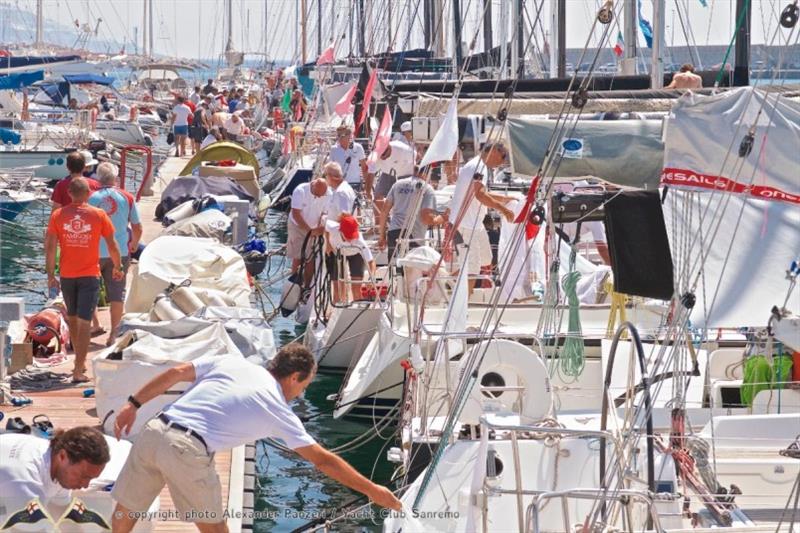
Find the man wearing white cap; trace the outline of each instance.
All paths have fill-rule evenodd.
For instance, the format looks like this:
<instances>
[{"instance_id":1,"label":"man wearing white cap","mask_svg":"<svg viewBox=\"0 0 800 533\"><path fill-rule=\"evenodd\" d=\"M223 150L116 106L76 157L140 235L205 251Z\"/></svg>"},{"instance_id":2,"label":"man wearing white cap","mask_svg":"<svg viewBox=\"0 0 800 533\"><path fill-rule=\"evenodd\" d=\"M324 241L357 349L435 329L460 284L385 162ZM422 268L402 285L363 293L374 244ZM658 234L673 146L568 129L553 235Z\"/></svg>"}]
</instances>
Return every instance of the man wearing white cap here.
<instances>
[{"instance_id":1,"label":"man wearing white cap","mask_svg":"<svg viewBox=\"0 0 800 533\"><path fill-rule=\"evenodd\" d=\"M374 163L370 164L368 168L368 179L365 185L367 197L373 196L376 204L380 207L392 186L396 181L413 175L415 166L415 154L413 148L401 141L391 141L385 150Z\"/></svg>"},{"instance_id":2,"label":"man wearing white cap","mask_svg":"<svg viewBox=\"0 0 800 533\"><path fill-rule=\"evenodd\" d=\"M415 149L415 144L413 138L412 123L409 121L404 121L400 127L400 131L395 133L393 136L392 141L398 141L403 142L409 146L413 149Z\"/></svg>"}]
</instances>

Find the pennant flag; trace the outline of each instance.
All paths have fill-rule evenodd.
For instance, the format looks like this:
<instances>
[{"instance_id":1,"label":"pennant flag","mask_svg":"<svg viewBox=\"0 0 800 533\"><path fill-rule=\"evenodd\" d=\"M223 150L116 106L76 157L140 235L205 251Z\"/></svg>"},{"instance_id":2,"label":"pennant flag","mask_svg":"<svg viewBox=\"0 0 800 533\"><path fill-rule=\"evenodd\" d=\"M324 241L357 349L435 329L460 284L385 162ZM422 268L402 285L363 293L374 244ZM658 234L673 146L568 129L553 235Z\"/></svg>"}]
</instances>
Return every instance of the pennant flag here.
<instances>
[{"instance_id":1,"label":"pennant flag","mask_svg":"<svg viewBox=\"0 0 800 533\"><path fill-rule=\"evenodd\" d=\"M618 31L617 41L613 49L614 54L618 57L622 57L624 52L624 42L622 32Z\"/></svg>"},{"instance_id":2,"label":"pennant flag","mask_svg":"<svg viewBox=\"0 0 800 533\"><path fill-rule=\"evenodd\" d=\"M363 124L368 115L373 92L375 85L377 82L377 69L372 69L372 72L366 85L361 102L361 109L357 119L355 122L355 126L354 130L357 134L361 125Z\"/></svg>"},{"instance_id":3,"label":"pennant flag","mask_svg":"<svg viewBox=\"0 0 800 533\"><path fill-rule=\"evenodd\" d=\"M377 132L374 142L372 151L369 156L368 161L370 163L376 162L389 145L391 137L391 129L392 123L391 116L388 105L385 110L383 118Z\"/></svg>"},{"instance_id":4,"label":"pennant flag","mask_svg":"<svg viewBox=\"0 0 800 533\"><path fill-rule=\"evenodd\" d=\"M435 162L448 161L453 157L457 148L458 138L457 99L454 97L449 103L447 111L441 124L419 165L423 167Z\"/></svg>"},{"instance_id":5,"label":"pennant flag","mask_svg":"<svg viewBox=\"0 0 800 533\"><path fill-rule=\"evenodd\" d=\"M708 7L707 0L699 0L700 4L704 7Z\"/></svg>"},{"instance_id":6,"label":"pennant flag","mask_svg":"<svg viewBox=\"0 0 800 533\"><path fill-rule=\"evenodd\" d=\"M638 0L638 10L637 10L639 26L648 48L652 48L653 38L653 31L650 22L645 19L642 14L642 5L641 0Z\"/></svg>"},{"instance_id":7,"label":"pennant flag","mask_svg":"<svg viewBox=\"0 0 800 533\"><path fill-rule=\"evenodd\" d=\"M335 43L332 42L328 48L326 48L318 58L316 62L317 66L328 64L333 64L335 61L334 49Z\"/></svg>"},{"instance_id":8,"label":"pennant flag","mask_svg":"<svg viewBox=\"0 0 800 533\"><path fill-rule=\"evenodd\" d=\"M337 115L343 118L353 113L355 107L353 103L353 99L357 90L357 84L352 84L351 88L345 93L339 101L335 104L334 111Z\"/></svg>"}]
</instances>

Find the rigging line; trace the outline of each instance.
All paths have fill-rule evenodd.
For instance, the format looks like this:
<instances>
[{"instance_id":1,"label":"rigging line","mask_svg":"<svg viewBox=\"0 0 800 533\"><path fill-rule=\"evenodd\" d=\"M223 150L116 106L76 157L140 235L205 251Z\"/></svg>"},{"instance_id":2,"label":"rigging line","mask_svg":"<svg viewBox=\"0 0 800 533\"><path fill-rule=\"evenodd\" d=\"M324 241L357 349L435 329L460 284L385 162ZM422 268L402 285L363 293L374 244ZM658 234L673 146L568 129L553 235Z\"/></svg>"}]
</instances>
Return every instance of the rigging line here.
<instances>
[{"instance_id":1,"label":"rigging line","mask_svg":"<svg viewBox=\"0 0 800 533\"><path fill-rule=\"evenodd\" d=\"M699 57L699 53L695 58L696 48L694 50L690 41L690 37L685 24L683 16L681 13L681 7L680 3L676 0L675 4L678 17L681 26L682 32L684 36L686 47L688 51L691 63L696 64L702 71L702 65L698 63ZM687 13L687 19L688 17L688 11Z\"/></svg>"}]
</instances>

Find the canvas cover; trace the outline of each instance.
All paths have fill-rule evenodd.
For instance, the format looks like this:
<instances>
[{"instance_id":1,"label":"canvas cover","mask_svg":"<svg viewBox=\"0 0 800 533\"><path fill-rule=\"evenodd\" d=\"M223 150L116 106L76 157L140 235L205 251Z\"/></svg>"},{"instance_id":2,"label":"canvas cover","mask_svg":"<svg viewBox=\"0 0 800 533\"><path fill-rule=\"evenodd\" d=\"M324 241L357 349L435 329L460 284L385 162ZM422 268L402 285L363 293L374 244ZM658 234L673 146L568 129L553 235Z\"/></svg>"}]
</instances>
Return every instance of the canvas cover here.
<instances>
[{"instance_id":1,"label":"canvas cover","mask_svg":"<svg viewBox=\"0 0 800 533\"><path fill-rule=\"evenodd\" d=\"M663 144L661 138L661 120L629 120L603 121L579 120L575 122L569 122L557 144L556 151L561 160L551 167L549 176L555 169L555 177L575 177L591 175L617 185L651 189L657 188L663 165ZM543 160L558 121L519 117L508 119L508 132L510 143L512 167L515 174L526 176L535 176Z\"/></svg>"},{"instance_id":2,"label":"canvas cover","mask_svg":"<svg viewBox=\"0 0 800 533\"><path fill-rule=\"evenodd\" d=\"M231 248L211 239L176 236L161 236L149 243L141 255L138 265L138 271L133 277L125 304L126 312L145 312L149 311L157 295L165 290L171 283L177 285L189 279L193 288L198 289L208 288L225 292L239 307L251 307L249 299L250 291L245 264L241 256Z\"/></svg>"},{"instance_id":3,"label":"canvas cover","mask_svg":"<svg viewBox=\"0 0 800 533\"><path fill-rule=\"evenodd\" d=\"M220 242L224 240L225 234L230 230L232 219L218 209L211 208L174 223L165 229L162 234L166 235L183 236L212 238Z\"/></svg>"},{"instance_id":4,"label":"canvas cover","mask_svg":"<svg viewBox=\"0 0 800 533\"><path fill-rule=\"evenodd\" d=\"M745 87L708 97L687 93L679 99L666 123L664 168L661 182L665 185L711 191L720 190L746 194L762 199L785 201L800 205L800 180L797 166L800 143L800 103L777 93L767 93L753 87ZM752 149L745 158L739 156L741 142L752 127L754 132Z\"/></svg>"},{"instance_id":5,"label":"canvas cover","mask_svg":"<svg viewBox=\"0 0 800 533\"><path fill-rule=\"evenodd\" d=\"M118 339L116 343L92 360L93 372L95 379L95 389L97 416L103 423L103 429L108 435L113 430L115 415L127 401L127 397L137 391L149 381L169 368L205 355L221 357L242 357L221 323L217 323L186 337L175 339L164 339L143 330L131 330ZM191 383L183 382L175 385L164 394L144 404L140 409L131 432L134 437L150 419L189 387ZM121 359L112 358L121 351Z\"/></svg>"},{"instance_id":6,"label":"canvas cover","mask_svg":"<svg viewBox=\"0 0 800 533\"><path fill-rule=\"evenodd\" d=\"M161 338L185 338L218 323L222 324L237 349L250 361L257 364L266 364L276 353L273 331L259 310L252 308L209 306L198 310L193 315L170 321L149 322L146 315L125 315L119 327L121 333L133 330L147 331Z\"/></svg>"},{"instance_id":7,"label":"canvas cover","mask_svg":"<svg viewBox=\"0 0 800 533\"><path fill-rule=\"evenodd\" d=\"M190 200L202 198L207 195L218 196L234 195L238 198L252 202L256 199L240 184L232 180L221 179L217 177L182 176L174 179L166 186L162 193L160 202L155 211L156 219L161 220L170 211L176 207Z\"/></svg>"}]
</instances>

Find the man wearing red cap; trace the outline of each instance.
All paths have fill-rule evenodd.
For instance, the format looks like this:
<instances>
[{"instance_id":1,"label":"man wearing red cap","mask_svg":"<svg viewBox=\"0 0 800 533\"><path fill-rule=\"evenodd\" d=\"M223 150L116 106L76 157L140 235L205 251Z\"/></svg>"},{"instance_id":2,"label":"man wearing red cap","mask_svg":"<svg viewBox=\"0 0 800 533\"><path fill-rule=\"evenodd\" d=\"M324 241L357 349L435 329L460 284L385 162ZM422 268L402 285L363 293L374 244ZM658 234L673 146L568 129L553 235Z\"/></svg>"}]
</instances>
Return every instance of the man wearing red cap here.
<instances>
[{"instance_id":1,"label":"man wearing red cap","mask_svg":"<svg viewBox=\"0 0 800 533\"><path fill-rule=\"evenodd\" d=\"M373 282L375 278L376 265L372 253L360 232L358 223L355 217L347 213L340 215L338 221L329 219L326 223L326 230L330 247L329 252L326 256L326 267L331 275L331 279L334 283L333 299L335 303L343 303L344 299L345 285L341 279L343 275L343 262L347 262L352 284L352 296L353 300L357 299L361 291L361 283L357 283L363 279L365 263L367 264ZM337 261L340 257L342 261Z\"/></svg>"}]
</instances>

